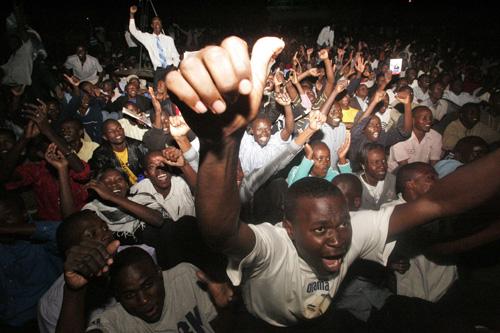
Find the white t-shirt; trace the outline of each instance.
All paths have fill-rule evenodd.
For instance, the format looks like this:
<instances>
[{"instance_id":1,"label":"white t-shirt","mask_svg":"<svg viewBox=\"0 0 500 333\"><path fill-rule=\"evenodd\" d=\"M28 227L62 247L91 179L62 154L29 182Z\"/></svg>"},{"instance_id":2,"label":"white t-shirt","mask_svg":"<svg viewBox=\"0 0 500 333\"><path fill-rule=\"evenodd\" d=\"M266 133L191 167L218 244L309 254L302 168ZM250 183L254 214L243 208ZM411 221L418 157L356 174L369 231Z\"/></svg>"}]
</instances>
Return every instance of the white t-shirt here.
<instances>
[{"instance_id":1,"label":"white t-shirt","mask_svg":"<svg viewBox=\"0 0 500 333\"><path fill-rule=\"evenodd\" d=\"M137 317L128 314L121 304L117 303L112 307L107 309L90 324L86 331L97 329L105 333L117 332L124 333L129 332L133 333L140 332L214 332L209 323L217 316L217 312L207 292L201 289L197 282L196 272L198 269L193 265L186 263L182 263L171 269L163 272L163 276L165 291L165 299L162 314L159 321L155 323L148 323Z\"/></svg>"},{"instance_id":2,"label":"white t-shirt","mask_svg":"<svg viewBox=\"0 0 500 333\"><path fill-rule=\"evenodd\" d=\"M379 201L384 189L385 180L379 181L378 181L376 186L373 186L368 183L364 180L362 176L357 177L361 180L368 190L371 197L374 198L375 202Z\"/></svg>"},{"instance_id":3,"label":"white t-shirt","mask_svg":"<svg viewBox=\"0 0 500 333\"><path fill-rule=\"evenodd\" d=\"M344 258L339 273L320 278L305 261L299 256L295 247L281 223L274 226L268 223L248 226L255 232L256 243L254 248L249 255L239 262L229 259L227 270L228 275L234 285L242 283L243 298L248 311L263 320L275 326L290 326L296 324L298 321L317 317L326 312L344 277L350 265L359 257L385 264L387 259L394 247L395 243L386 244L389 220L394 207L390 207L377 211L363 211L351 213L352 239L350 247Z\"/></svg>"},{"instance_id":4,"label":"white t-shirt","mask_svg":"<svg viewBox=\"0 0 500 333\"><path fill-rule=\"evenodd\" d=\"M188 185L184 180L184 179L178 176L171 176L171 188L169 194L164 198L161 194L157 192L150 180L146 178L135 184L130 190L130 194L145 193L152 195L157 202L167 213L170 218L175 221L185 215L196 216L195 209L194 198Z\"/></svg>"}]
</instances>

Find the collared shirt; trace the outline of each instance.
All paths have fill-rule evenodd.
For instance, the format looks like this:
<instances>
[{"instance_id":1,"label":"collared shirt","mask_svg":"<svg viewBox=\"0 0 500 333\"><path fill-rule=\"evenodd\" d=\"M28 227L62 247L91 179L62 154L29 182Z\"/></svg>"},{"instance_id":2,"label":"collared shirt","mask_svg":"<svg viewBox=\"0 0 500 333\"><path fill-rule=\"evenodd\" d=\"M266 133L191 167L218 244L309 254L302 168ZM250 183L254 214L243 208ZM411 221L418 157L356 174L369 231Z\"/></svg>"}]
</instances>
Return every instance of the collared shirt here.
<instances>
[{"instance_id":1,"label":"collared shirt","mask_svg":"<svg viewBox=\"0 0 500 333\"><path fill-rule=\"evenodd\" d=\"M239 157L244 174L247 174L254 170L262 167L266 164L282 151L279 145L289 144L289 140L284 142L281 138L281 133L279 132L272 135L266 146L262 147L256 142L253 136L245 132L241 141Z\"/></svg>"},{"instance_id":2,"label":"collared shirt","mask_svg":"<svg viewBox=\"0 0 500 333\"><path fill-rule=\"evenodd\" d=\"M462 92L458 95L457 95L450 90L445 90L443 94L443 98L451 101L459 106L462 106L467 103L480 103L481 101L480 99L466 92Z\"/></svg>"},{"instance_id":3,"label":"collared shirt","mask_svg":"<svg viewBox=\"0 0 500 333\"><path fill-rule=\"evenodd\" d=\"M94 84L97 84L99 78L98 73L102 72L103 69L99 62L97 58L87 55L84 63L82 64L80 60L76 54L68 57L65 63L64 62L64 67L68 69L72 69L75 76L82 81L88 81Z\"/></svg>"},{"instance_id":4,"label":"collared shirt","mask_svg":"<svg viewBox=\"0 0 500 333\"><path fill-rule=\"evenodd\" d=\"M443 150L452 150L460 139L467 136L478 136L485 140L487 143L491 143L500 140L500 133L495 131L489 127L480 122L477 123L472 129L468 129L463 125L459 119L457 119L449 124L446 128L443 134Z\"/></svg>"},{"instance_id":5,"label":"collared shirt","mask_svg":"<svg viewBox=\"0 0 500 333\"><path fill-rule=\"evenodd\" d=\"M355 97L358 102L360 106L362 112L363 110L363 112L367 109L368 105L368 98L363 99L357 96L355 96Z\"/></svg>"},{"instance_id":6,"label":"collared shirt","mask_svg":"<svg viewBox=\"0 0 500 333\"><path fill-rule=\"evenodd\" d=\"M36 230L30 239L37 242L26 240L16 241L12 244L0 243L0 321L12 326L19 326L28 321L36 318L36 306L39 299L62 272L62 262L57 250L55 239L56 231L60 222L49 221L35 222Z\"/></svg>"},{"instance_id":7,"label":"collared shirt","mask_svg":"<svg viewBox=\"0 0 500 333\"><path fill-rule=\"evenodd\" d=\"M398 162L408 160L408 163L419 162L429 163L431 161L439 161L442 153L442 136L436 131L431 129L430 131L426 133L420 142L413 131L410 139L397 143L390 148L390 154L388 162L388 170L391 172L399 166Z\"/></svg>"},{"instance_id":8,"label":"collared shirt","mask_svg":"<svg viewBox=\"0 0 500 333\"><path fill-rule=\"evenodd\" d=\"M427 98L428 99L423 100L419 105L427 106L432 112L433 116L434 119L438 121L442 119L447 112L448 108L448 101L444 100L445 99L440 99L435 103L433 103L431 99Z\"/></svg>"},{"instance_id":9,"label":"collared shirt","mask_svg":"<svg viewBox=\"0 0 500 333\"><path fill-rule=\"evenodd\" d=\"M162 33L158 35L142 32L136 28L135 19L130 19L129 24L129 30L132 35L140 42L141 42L148 51L151 61L155 69L159 67L163 67L161 63L159 51L157 47L157 38L160 38L160 43L163 48L166 57L167 65L171 65L178 66L180 61L180 57L175 45L174 41L171 37L166 35Z\"/></svg>"}]
</instances>

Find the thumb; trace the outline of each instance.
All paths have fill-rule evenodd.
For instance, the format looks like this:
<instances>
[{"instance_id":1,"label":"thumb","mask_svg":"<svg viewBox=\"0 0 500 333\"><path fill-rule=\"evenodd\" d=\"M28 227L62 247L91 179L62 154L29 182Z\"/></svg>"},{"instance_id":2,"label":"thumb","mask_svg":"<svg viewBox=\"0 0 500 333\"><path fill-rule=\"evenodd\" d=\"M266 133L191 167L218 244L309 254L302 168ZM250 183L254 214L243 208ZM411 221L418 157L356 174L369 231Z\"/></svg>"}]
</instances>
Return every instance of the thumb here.
<instances>
[{"instance_id":1,"label":"thumb","mask_svg":"<svg viewBox=\"0 0 500 333\"><path fill-rule=\"evenodd\" d=\"M120 245L120 241L118 240L114 240L109 244L107 245L106 250L109 253L107 254L113 255L115 254L117 250Z\"/></svg>"},{"instance_id":2,"label":"thumb","mask_svg":"<svg viewBox=\"0 0 500 333\"><path fill-rule=\"evenodd\" d=\"M212 281L203 271L199 270L196 273L196 275L200 282L201 282L208 285L208 284L212 283Z\"/></svg>"},{"instance_id":3,"label":"thumb","mask_svg":"<svg viewBox=\"0 0 500 333\"><path fill-rule=\"evenodd\" d=\"M281 52L285 46L284 41L276 37L263 37L256 41L252 50L251 60L252 80L253 89L251 95L252 111L259 106L260 102L272 59L273 61Z\"/></svg>"}]
</instances>

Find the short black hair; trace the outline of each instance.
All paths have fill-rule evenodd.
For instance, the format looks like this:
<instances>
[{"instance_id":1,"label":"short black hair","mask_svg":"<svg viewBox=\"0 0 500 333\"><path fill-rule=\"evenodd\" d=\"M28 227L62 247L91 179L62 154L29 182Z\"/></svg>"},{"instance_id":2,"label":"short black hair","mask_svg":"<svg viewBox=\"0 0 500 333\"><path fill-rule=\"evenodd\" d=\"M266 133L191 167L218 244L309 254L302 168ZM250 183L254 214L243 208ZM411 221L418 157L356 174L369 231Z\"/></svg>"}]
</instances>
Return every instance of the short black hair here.
<instances>
[{"instance_id":1,"label":"short black hair","mask_svg":"<svg viewBox=\"0 0 500 333\"><path fill-rule=\"evenodd\" d=\"M314 177L305 177L292 184L285 195L284 212L285 219L294 222L298 205L298 200L305 197L310 198L315 198L343 196L342 192L334 185L330 182L322 178Z\"/></svg>"},{"instance_id":2,"label":"short black hair","mask_svg":"<svg viewBox=\"0 0 500 333\"><path fill-rule=\"evenodd\" d=\"M113 263L110 267L110 284L112 287L116 286L116 280L121 271L126 268L141 263L139 264L148 263L154 267L158 267L154 261L150 254L143 249L139 247L135 246L131 246L121 251L115 255L113 259Z\"/></svg>"},{"instance_id":3,"label":"short black hair","mask_svg":"<svg viewBox=\"0 0 500 333\"><path fill-rule=\"evenodd\" d=\"M369 143L364 144L359 153L359 159L361 164L365 164L367 162L368 158L368 153L374 150L380 150L385 153L385 149L384 145L377 143L371 142L367 142Z\"/></svg>"},{"instance_id":4,"label":"short black hair","mask_svg":"<svg viewBox=\"0 0 500 333\"><path fill-rule=\"evenodd\" d=\"M80 230L79 225L81 225L84 220L99 218L94 211L88 210L83 210L74 213L63 219L62 223L59 226L56 233L56 238L57 244L60 254L64 256L67 250L73 246L77 245L81 241L80 236Z\"/></svg>"},{"instance_id":5,"label":"short black hair","mask_svg":"<svg viewBox=\"0 0 500 333\"><path fill-rule=\"evenodd\" d=\"M360 180L356 175L349 173L344 173L336 176L332 179L332 184L336 185L339 184L345 184L349 191L352 195L361 197L362 195L363 188L362 184Z\"/></svg>"},{"instance_id":6,"label":"short black hair","mask_svg":"<svg viewBox=\"0 0 500 333\"><path fill-rule=\"evenodd\" d=\"M77 125L78 130L83 130L84 128L82 123L79 119L73 118L69 118L65 120L61 123L61 125L65 123L73 123Z\"/></svg>"},{"instance_id":7,"label":"short black hair","mask_svg":"<svg viewBox=\"0 0 500 333\"><path fill-rule=\"evenodd\" d=\"M422 162L414 162L402 166L397 169L396 180L396 193L404 193L405 187L407 182L413 180L418 173L422 172L423 169L430 169L434 170L430 164Z\"/></svg>"}]
</instances>

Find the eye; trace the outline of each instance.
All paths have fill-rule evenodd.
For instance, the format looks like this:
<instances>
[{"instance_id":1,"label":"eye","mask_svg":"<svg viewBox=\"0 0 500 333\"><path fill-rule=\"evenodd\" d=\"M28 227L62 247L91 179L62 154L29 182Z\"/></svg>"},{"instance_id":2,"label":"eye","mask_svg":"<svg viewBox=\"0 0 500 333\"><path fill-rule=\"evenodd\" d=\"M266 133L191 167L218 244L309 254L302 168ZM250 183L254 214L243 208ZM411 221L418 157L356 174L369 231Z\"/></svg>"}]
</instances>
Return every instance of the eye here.
<instances>
[{"instance_id":1,"label":"eye","mask_svg":"<svg viewBox=\"0 0 500 333\"><path fill-rule=\"evenodd\" d=\"M322 234L326 231L325 227L321 226L319 227L318 227L313 230L314 232L314 233L318 234Z\"/></svg>"},{"instance_id":2,"label":"eye","mask_svg":"<svg viewBox=\"0 0 500 333\"><path fill-rule=\"evenodd\" d=\"M123 294L122 293L122 298L125 299L129 300L135 297L135 293L133 292L127 292Z\"/></svg>"}]
</instances>

